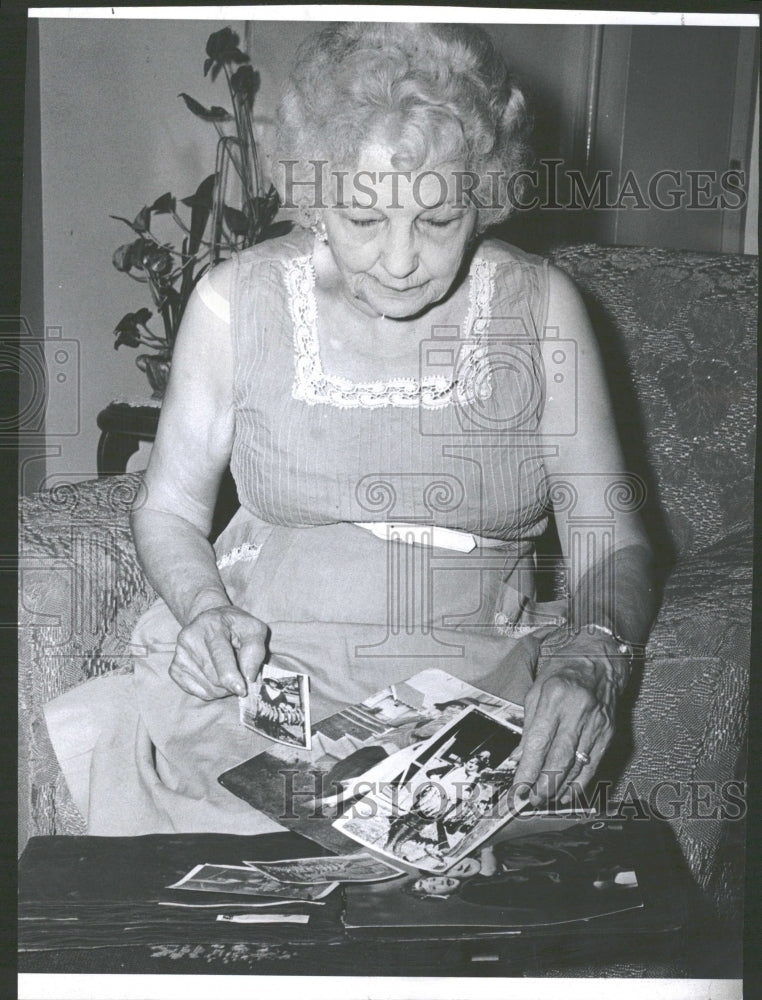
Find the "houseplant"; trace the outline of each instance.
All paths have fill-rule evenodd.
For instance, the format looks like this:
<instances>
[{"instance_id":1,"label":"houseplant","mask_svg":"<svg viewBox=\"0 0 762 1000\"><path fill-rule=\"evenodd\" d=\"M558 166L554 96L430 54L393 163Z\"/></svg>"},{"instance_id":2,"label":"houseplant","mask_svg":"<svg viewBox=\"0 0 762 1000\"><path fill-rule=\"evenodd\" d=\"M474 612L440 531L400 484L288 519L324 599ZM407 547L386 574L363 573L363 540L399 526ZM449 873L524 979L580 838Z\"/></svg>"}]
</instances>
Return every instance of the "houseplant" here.
<instances>
[{"instance_id":1,"label":"houseplant","mask_svg":"<svg viewBox=\"0 0 762 1000\"><path fill-rule=\"evenodd\" d=\"M207 108L186 93L180 94L190 112L213 127L217 133L215 171L203 179L193 194L179 200L187 211L181 214L176 197L168 191L140 210L134 219L110 216L128 225L136 238L116 249L112 261L117 270L147 287L152 308L144 306L123 316L114 329L115 349L123 345L147 350L135 360L148 377L155 398L161 398L166 387L173 347L186 305L196 283L208 268L235 252L288 229L289 223L272 224L278 209L278 196L272 185L265 189L253 123L253 105L261 79L239 47L239 36L229 26L209 35L203 72L213 80L224 74L233 112L218 106ZM177 232L175 237L163 241L151 228L158 216L166 217L161 222ZM150 326L152 318L161 322L160 332Z\"/></svg>"}]
</instances>

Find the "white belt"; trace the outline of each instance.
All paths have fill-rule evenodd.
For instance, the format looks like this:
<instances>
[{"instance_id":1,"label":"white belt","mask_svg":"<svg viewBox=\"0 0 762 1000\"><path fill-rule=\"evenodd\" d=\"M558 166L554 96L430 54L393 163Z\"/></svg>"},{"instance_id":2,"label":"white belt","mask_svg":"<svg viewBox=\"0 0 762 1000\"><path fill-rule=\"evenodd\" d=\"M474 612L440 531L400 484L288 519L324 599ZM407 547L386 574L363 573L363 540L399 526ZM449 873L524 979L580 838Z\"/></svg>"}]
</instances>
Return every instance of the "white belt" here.
<instances>
[{"instance_id":1,"label":"white belt","mask_svg":"<svg viewBox=\"0 0 762 1000\"><path fill-rule=\"evenodd\" d=\"M401 522L352 522L358 527L368 531L380 539L386 541L400 541L410 544L426 545L469 553L478 546L502 546L506 543L499 539L484 538L467 532L431 525L414 524Z\"/></svg>"}]
</instances>

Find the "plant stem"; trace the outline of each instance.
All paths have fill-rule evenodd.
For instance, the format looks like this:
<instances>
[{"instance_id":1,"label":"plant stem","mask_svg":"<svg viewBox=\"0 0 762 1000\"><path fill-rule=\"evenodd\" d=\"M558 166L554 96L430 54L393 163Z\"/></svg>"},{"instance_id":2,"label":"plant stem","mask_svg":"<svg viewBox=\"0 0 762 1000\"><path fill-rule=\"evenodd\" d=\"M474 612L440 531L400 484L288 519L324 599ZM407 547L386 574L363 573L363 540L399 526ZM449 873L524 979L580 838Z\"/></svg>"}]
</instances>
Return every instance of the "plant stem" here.
<instances>
[{"instance_id":1,"label":"plant stem","mask_svg":"<svg viewBox=\"0 0 762 1000\"><path fill-rule=\"evenodd\" d=\"M243 187L243 202L245 205L252 195L252 181L249 158L247 123L250 127L248 109L243 103L243 99L234 91L228 66L225 62L224 69L230 95L236 126L237 135L241 150L241 166L243 171L239 173Z\"/></svg>"},{"instance_id":2,"label":"plant stem","mask_svg":"<svg viewBox=\"0 0 762 1000\"><path fill-rule=\"evenodd\" d=\"M173 210L171 213L173 219L180 229L189 235L190 231L176 211Z\"/></svg>"},{"instance_id":3,"label":"plant stem","mask_svg":"<svg viewBox=\"0 0 762 1000\"><path fill-rule=\"evenodd\" d=\"M176 212L172 212L171 214L175 222L187 235L191 236L191 231L182 220ZM174 256L183 257L182 252L177 250L170 244L160 245ZM210 245L208 241L201 239L200 238L199 243L208 246Z\"/></svg>"},{"instance_id":4,"label":"plant stem","mask_svg":"<svg viewBox=\"0 0 762 1000\"><path fill-rule=\"evenodd\" d=\"M146 333L150 339L150 340L139 334L140 342L149 347L165 349L168 346L166 340L157 336L144 324L139 324Z\"/></svg>"}]
</instances>

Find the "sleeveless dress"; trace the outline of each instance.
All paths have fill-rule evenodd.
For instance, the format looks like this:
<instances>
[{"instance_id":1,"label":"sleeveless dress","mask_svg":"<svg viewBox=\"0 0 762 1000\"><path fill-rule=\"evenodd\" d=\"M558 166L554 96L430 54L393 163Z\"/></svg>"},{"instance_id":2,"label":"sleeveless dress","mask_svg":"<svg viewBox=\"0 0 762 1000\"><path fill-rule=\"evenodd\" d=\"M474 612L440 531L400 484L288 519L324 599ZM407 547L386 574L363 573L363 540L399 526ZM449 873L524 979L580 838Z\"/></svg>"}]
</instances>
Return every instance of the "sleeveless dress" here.
<instances>
[{"instance_id":1,"label":"sleeveless dress","mask_svg":"<svg viewBox=\"0 0 762 1000\"><path fill-rule=\"evenodd\" d=\"M214 545L220 574L232 602L268 624L270 654L283 667L309 674L313 721L427 668L438 667L478 686L491 674L493 691L521 703L532 679L525 669L506 672L495 686L494 675L523 631L544 622L534 602L534 542L547 526L548 498L538 428L545 386L539 344L548 305L547 262L500 243L484 241L463 266L470 303L458 325L422 329L419 377L358 383L325 370L321 357L311 233L301 232L244 251L236 257L231 293L235 426L231 466L242 506ZM266 740L240 727L235 696L206 703L183 692L167 675L180 625L160 600L140 620L133 636L135 667L133 676L100 678L60 697L46 711L51 737L76 803L86 815L90 834L130 835L170 831L265 832L279 827L217 784L218 774L268 747ZM461 548L426 543L432 525L452 530ZM66 756L65 729L78 726L79 746Z\"/></svg>"}]
</instances>

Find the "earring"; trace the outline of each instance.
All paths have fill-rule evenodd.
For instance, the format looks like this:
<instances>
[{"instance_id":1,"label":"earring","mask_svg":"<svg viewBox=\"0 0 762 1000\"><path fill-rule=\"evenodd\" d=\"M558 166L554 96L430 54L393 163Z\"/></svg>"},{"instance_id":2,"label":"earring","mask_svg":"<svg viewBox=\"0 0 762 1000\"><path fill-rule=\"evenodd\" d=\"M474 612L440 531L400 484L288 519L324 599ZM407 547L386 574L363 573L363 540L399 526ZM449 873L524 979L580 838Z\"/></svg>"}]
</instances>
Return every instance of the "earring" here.
<instances>
[{"instance_id":1,"label":"earring","mask_svg":"<svg viewBox=\"0 0 762 1000\"><path fill-rule=\"evenodd\" d=\"M328 238L324 222L321 220L311 227L311 229L320 243L328 243Z\"/></svg>"}]
</instances>

